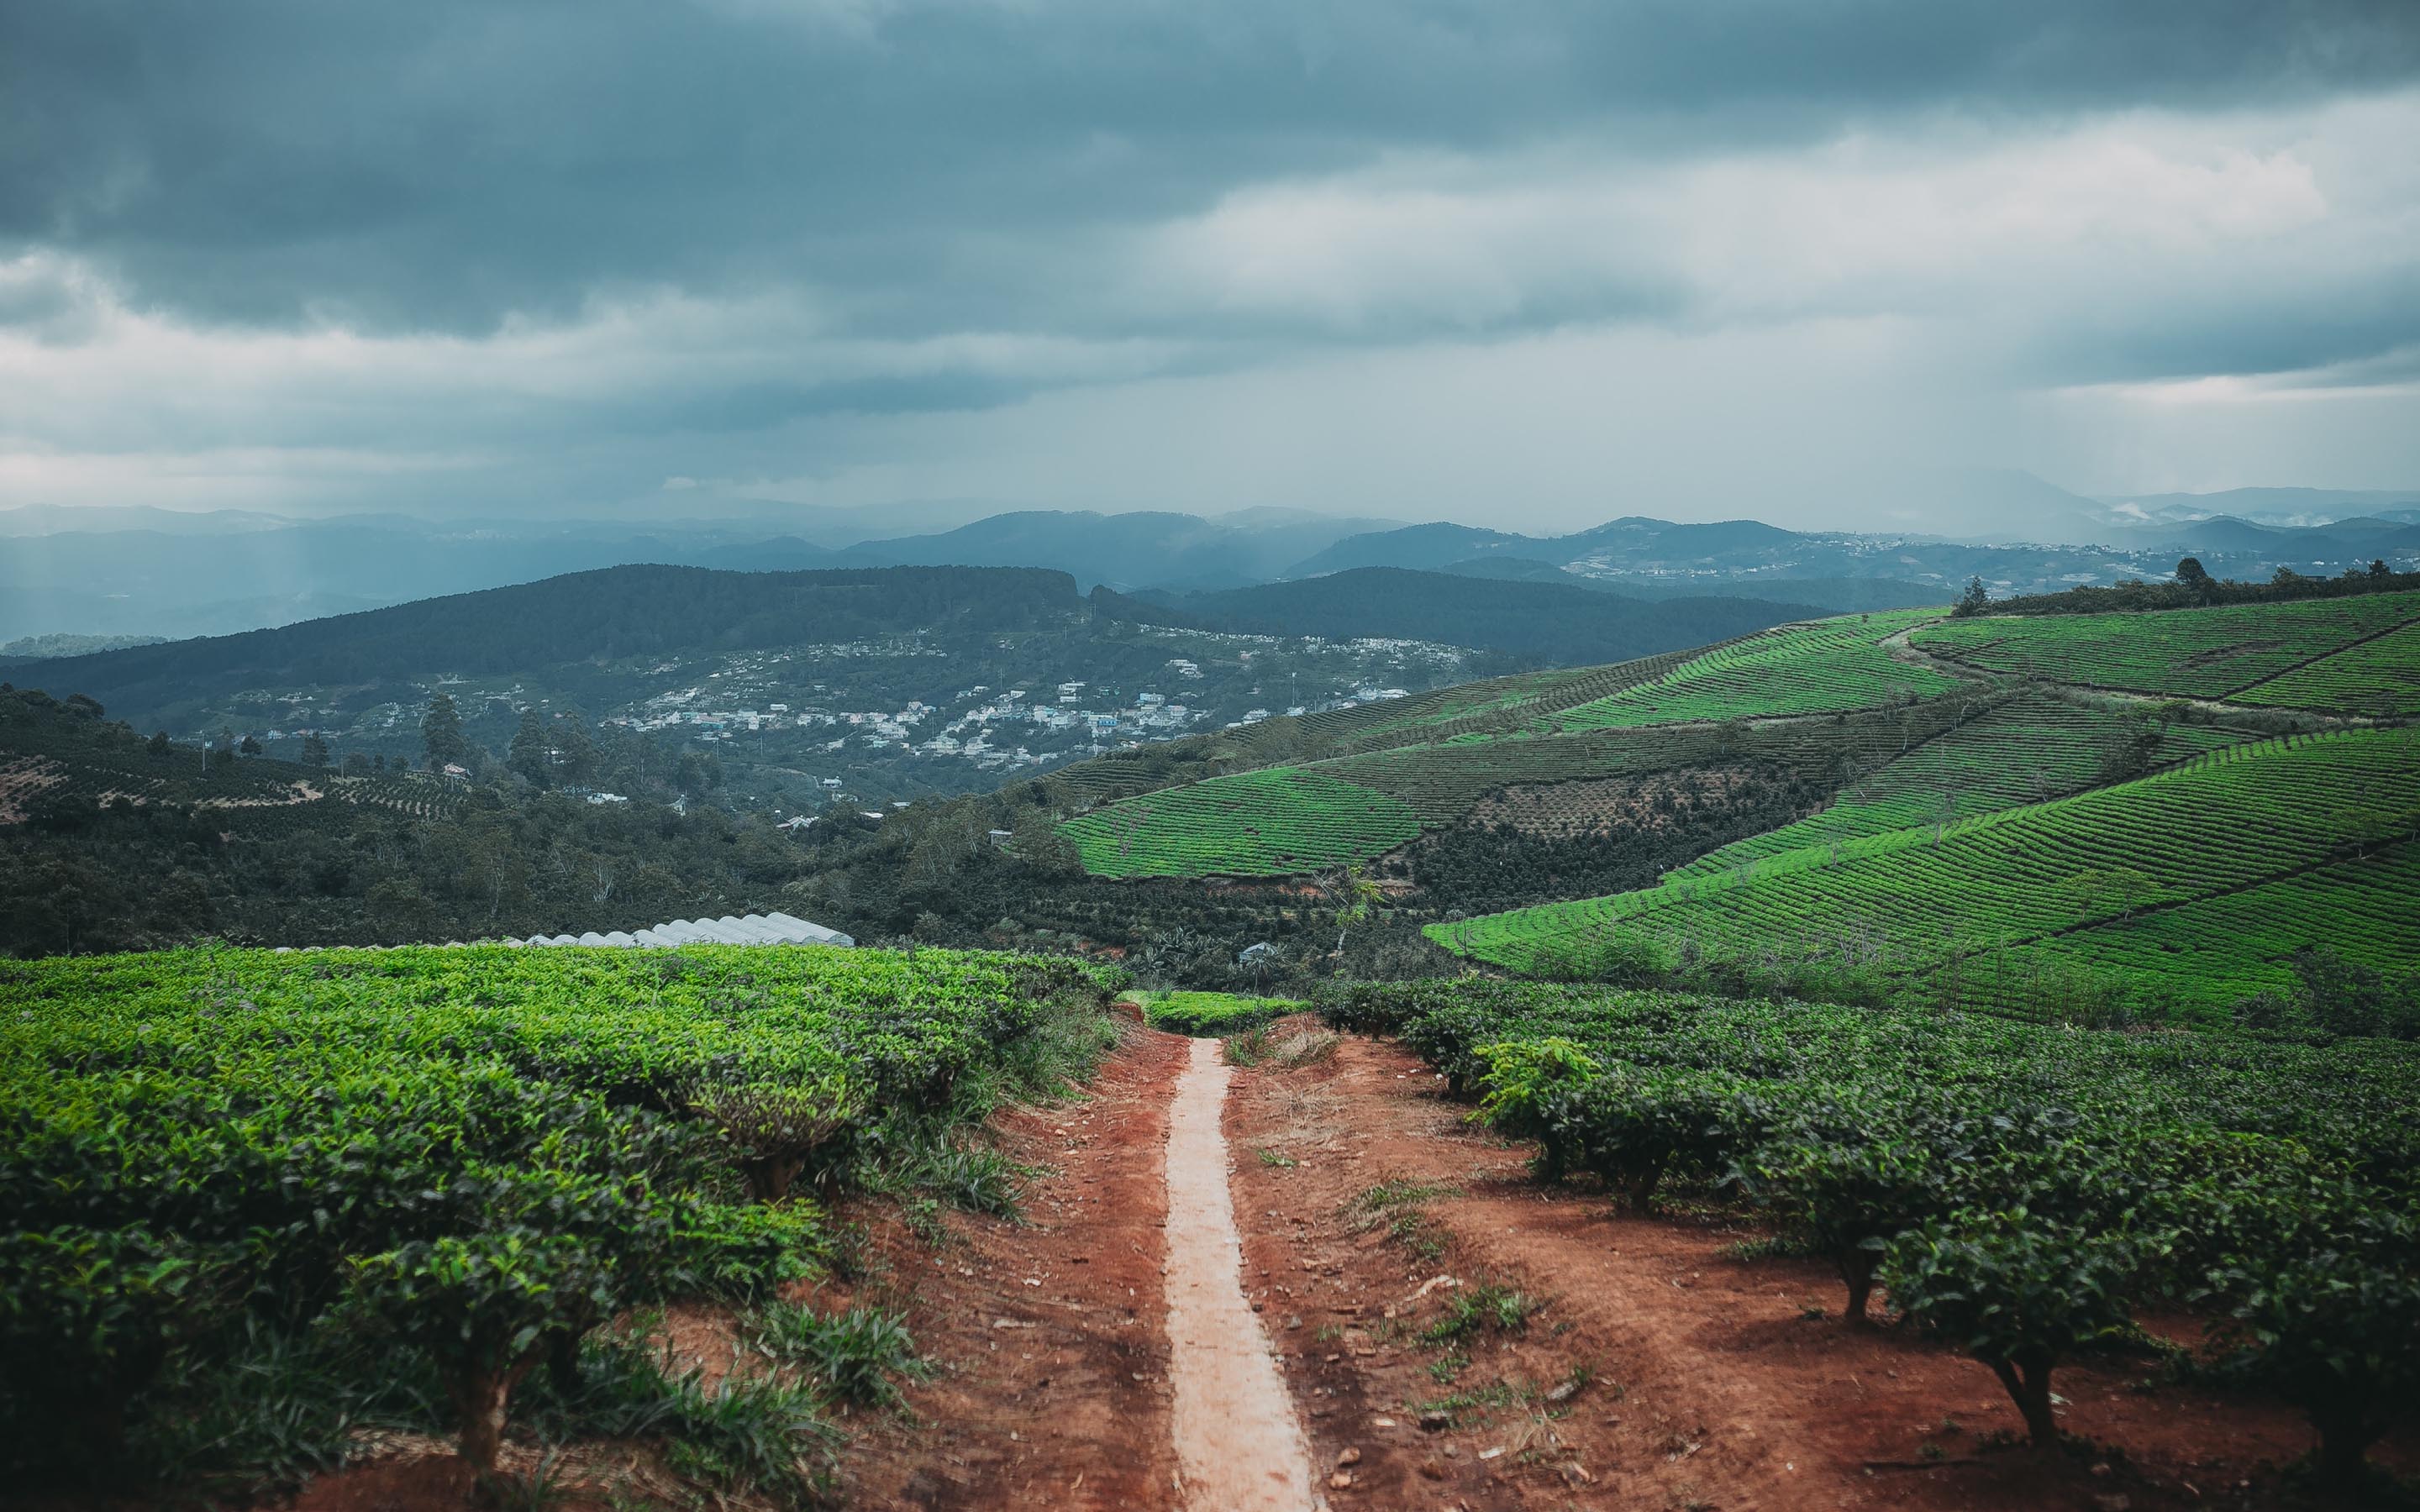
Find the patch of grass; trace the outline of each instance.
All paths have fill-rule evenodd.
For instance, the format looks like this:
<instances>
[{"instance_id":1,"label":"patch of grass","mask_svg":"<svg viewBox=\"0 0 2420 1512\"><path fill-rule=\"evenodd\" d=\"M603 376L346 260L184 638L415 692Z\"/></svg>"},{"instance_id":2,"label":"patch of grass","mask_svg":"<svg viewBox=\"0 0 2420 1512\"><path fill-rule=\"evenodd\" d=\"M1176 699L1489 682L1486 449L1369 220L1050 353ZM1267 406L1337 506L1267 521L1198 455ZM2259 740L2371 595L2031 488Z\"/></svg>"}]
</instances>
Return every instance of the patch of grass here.
<instances>
[{"instance_id":1,"label":"patch of grass","mask_svg":"<svg viewBox=\"0 0 2420 1512\"><path fill-rule=\"evenodd\" d=\"M1300 1011L1304 1005L1299 1000L1259 997L1216 992L1169 991L1145 994L1142 998L1145 1021L1158 1029L1198 1037L1225 1036L1259 1028L1275 1019Z\"/></svg>"},{"instance_id":2,"label":"patch of grass","mask_svg":"<svg viewBox=\"0 0 2420 1512\"><path fill-rule=\"evenodd\" d=\"M1120 1020L1103 1011L1097 1002L1085 998L1057 1002L1031 1033L1010 1048L1003 1059L1003 1067L1018 1093L1030 1100L1053 1100L1080 1093L1082 1084L1091 1081L1103 1058L1117 1048L1123 1034Z\"/></svg>"},{"instance_id":3,"label":"patch of grass","mask_svg":"<svg viewBox=\"0 0 2420 1512\"><path fill-rule=\"evenodd\" d=\"M931 1191L961 1210L1021 1222L1024 1192L1031 1172L996 1149L943 1139L923 1148L908 1178L914 1186Z\"/></svg>"},{"instance_id":4,"label":"patch of grass","mask_svg":"<svg viewBox=\"0 0 2420 1512\"><path fill-rule=\"evenodd\" d=\"M1292 1169L1297 1167L1301 1162L1294 1158L1268 1149L1261 1149L1256 1152L1263 1166L1280 1169Z\"/></svg>"},{"instance_id":5,"label":"patch of grass","mask_svg":"<svg viewBox=\"0 0 2420 1512\"><path fill-rule=\"evenodd\" d=\"M515 1417L551 1443L586 1438L644 1440L659 1444L667 1466L675 1474L718 1492L758 1496L784 1509L817 1507L829 1502L839 1434L822 1416L812 1389L736 1371L709 1389L695 1369L673 1375L669 1358L636 1331L592 1335L581 1351L578 1381L566 1395L546 1371L534 1372L513 1394Z\"/></svg>"},{"instance_id":6,"label":"patch of grass","mask_svg":"<svg viewBox=\"0 0 2420 1512\"><path fill-rule=\"evenodd\" d=\"M1450 1384L1457 1381L1461 1373L1468 1367L1471 1362L1467 1356L1458 1353L1450 1353L1431 1362L1427 1368L1431 1379L1440 1384Z\"/></svg>"},{"instance_id":7,"label":"patch of grass","mask_svg":"<svg viewBox=\"0 0 2420 1512\"><path fill-rule=\"evenodd\" d=\"M287 1333L248 1318L223 1360L206 1368L188 1359L172 1362L169 1370L187 1385L174 1410L158 1412L130 1443L125 1463L106 1468L111 1478L132 1475L192 1488L207 1495L275 1493L343 1466L355 1446L354 1433L375 1426L442 1432L444 1417L435 1380L416 1353L379 1354L339 1327Z\"/></svg>"},{"instance_id":8,"label":"patch of grass","mask_svg":"<svg viewBox=\"0 0 2420 1512\"><path fill-rule=\"evenodd\" d=\"M1423 1261L1433 1261L1444 1256L1450 1238L1450 1232L1421 1210L1396 1212L1388 1222L1387 1233L1388 1241L1406 1250L1415 1257Z\"/></svg>"},{"instance_id":9,"label":"patch of grass","mask_svg":"<svg viewBox=\"0 0 2420 1512\"><path fill-rule=\"evenodd\" d=\"M1391 1211L1417 1207L1440 1197L1458 1195L1460 1189L1450 1183L1427 1181L1402 1175L1390 1175L1354 1196L1345 1206L1346 1214L1363 1220L1358 1227L1365 1231Z\"/></svg>"},{"instance_id":10,"label":"patch of grass","mask_svg":"<svg viewBox=\"0 0 2420 1512\"><path fill-rule=\"evenodd\" d=\"M839 1313L820 1314L802 1304L781 1303L765 1308L756 1320L755 1347L769 1358L799 1366L833 1397L860 1407L893 1406L899 1399L899 1379L925 1379L931 1369L915 1352L913 1341L899 1314L859 1306Z\"/></svg>"},{"instance_id":11,"label":"patch of grass","mask_svg":"<svg viewBox=\"0 0 2420 1512\"><path fill-rule=\"evenodd\" d=\"M1222 1058L1227 1065L1238 1068L1257 1067L1269 1057L1270 1042L1266 1029L1258 1027L1226 1037L1221 1045Z\"/></svg>"},{"instance_id":12,"label":"patch of grass","mask_svg":"<svg viewBox=\"0 0 2420 1512\"><path fill-rule=\"evenodd\" d=\"M1537 1394L1533 1388L1499 1380L1485 1385L1459 1391L1434 1399L1414 1404L1415 1413L1444 1412L1458 1423L1464 1414L1507 1408L1533 1398ZM1461 1361L1461 1367L1467 1367L1466 1357L1448 1356Z\"/></svg>"},{"instance_id":13,"label":"patch of grass","mask_svg":"<svg viewBox=\"0 0 2420 1512\"><path fill-rule=\"evenodd\" d=\"M1491 1281L1465 1288L1453 1293L1441 1317L1419 1335L1425 1343L1439 1345L1465 1340L1481 1333L1510 1334L1523 1332L1541 1303L1525 1293Z\"/></svg>"}]
</instances>

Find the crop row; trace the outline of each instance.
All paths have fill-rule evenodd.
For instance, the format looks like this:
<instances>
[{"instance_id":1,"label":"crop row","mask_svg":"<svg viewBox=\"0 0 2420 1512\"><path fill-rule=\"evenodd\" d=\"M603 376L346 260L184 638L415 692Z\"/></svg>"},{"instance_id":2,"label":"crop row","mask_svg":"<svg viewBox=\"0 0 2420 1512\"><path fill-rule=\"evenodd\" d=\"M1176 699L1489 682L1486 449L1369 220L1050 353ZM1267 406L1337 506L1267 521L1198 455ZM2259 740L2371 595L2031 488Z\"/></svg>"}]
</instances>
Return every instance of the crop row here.
<instances>
[{"instance_id":1,"label":"crop row","mask_svg":"<svg viewBox=\"0 0 2420 1512\"><path fill-rule=\"evenodd\" d=\"M2242 733L2212 725L2145 722L2110 708L2032 692L1996 705L1855 781L1824 811L1768 833L1728 845L1680 870L1680 876L1712 875L1761 856L1896 830L1943 826L1991 812L2063 796L2117 778L2132 776L2251 738Z\"/></svg>"},{"instance_id":2,"label":"crop row","mask_svg":"<svg viewBox=\"0 0 2420 1512\"><path fill-rule=\"evenodd\" d=\"M687 1294L757 1295L800 1273L826 1240L806 1189L828 1190L884 1144L980 1108L1058 1002L1098 1004L1101 987L1074 964L1011 957L751 948L688 948L678 953L471 949L360 952L186 951L0 965L0 1435L14 1473L45 1458L73 1467L116 1455L128 1429L168 1429L192 1392L261 1338L362 1337L442 1382L467 1459L489 1469L514 1385L541 1358L568 1365L583 1335L629 1307Z\"/></svg>"},{"instance_id":3,"label":"crop row","mask_svg":"<svg viewBox=\"0 0 2420 1512\"><path fill-rule=\"evenodd\" d=\"M1967 1006L2030 1016L2078 1018L2113 1005L2143 1012L2178 1006L2226 1007L2259 994L2289 995L2298 988L2298 964L2320 949L2360 967L2385 974L2412 969L2415 953L2412 936L2420 914L2420 847L2407 842L2240 891L2206 898L1962 960L1943 994Z\"/></svg>"},{"instance_id":4,"label":"crop row","mask_svg":"<svg viewBox=\"0 0 2420 1512\"><path fill-rule=\"evenodd\" d=\"M2196 898L2249 887L2420 829L2420 744L2405 732L2361 732L2232 746L2144 779L1962 822L1820 844L1610 898L1543 905L1429 929L1449 949L1520 970L1667 969L1683 958L1756 959L1780 969L1824 962L1903 971ZM2420 965L2420 937L2405 945L2406 960Z\"/></svg>"},{"instance_id":5,"label":"crop row","mask_svg":"<svg viewBox=\"0 0 2420 1512\"><path fill-rule=\"evenodd\" d=\"M2415 622L2322 657L2231 695L2234 702L2249 704L2292 707L2374 717L2408 717L2420 715L2420 622Z\"/></svg>"},{"instance_id":6,"label":"crop row","mask_svg":"<svg viewBox=\"0 0 2420 1512\"><path fill-rule=\"evenodd\" d=\"M2420 1053L2375 1040L2322 1047L2231 1036L2080 1034L1956 1014L1903 1013L1652 994L1462 981L1325 988L1315 1000L1334 1025L1395 1034L1469 1094L1498 1133L1535 1142L1541 1179L1589 1174L1622 1201L1645 1208L1668 1182L1721 1186L1761 1207L1786 1237L1838 1269L1851 1323L1862 1322L1878 1293L1906 1322L1991 1367L2042 1445L2059 1438L2051 1381L2064 1359L2133 1331L2138 1308L2198 1309L2211 1336L2205 1373L2301 1407L2319 1432L2318 1470L2338 1490L2360 1483L2368 1444L2420 1404L2420 1138L2407 1114L2420 1095Z\"/></svg>"},{"instance_id":7,"label":"crop row","mask_svg":"<svg viewBox=\"0 0 2420 1512\"><path fill-rule=\"evenodd\" d=\"M1654 681L1706 653L1702 647L1615 664L1523 674L1450 687L1396 703L1309 717L1306 723L1349 753L1394 748L1415 741L1431 743L1495 733L1511 728L1534 727L1543 715L1592 702Z\"/></svg>"},{"instance_id":8,"label":"crop row","mask_svg":"<svg viewBox=\"0 0 2420 1512\"><path fill-rule=\"evenodd\" d=\"M1915 631L1910 643L1928 653L1993 672L2038 676L2057 681L2205 699L2226 698L2420 616L2420 594L2383 594L2354 597L2153 611L1950 620Z\"/></svg>"},{"instance_id":9,"label":"crop row","mask_svg":"<svg viewBox=\"0 0 2420 1512\"><path fill-rule=\"evenodd\" d=\"M1955 689L1959 681L1931 668L1899 660L1882 641L1937 617L1934 610L1904 610L1829 619L1777 627L1698 656L1651 682L1559 712L1548 723L1559 731L1828 713L1879 707L1897 701L1928 698Z\"/></svg>"}]
</instances>

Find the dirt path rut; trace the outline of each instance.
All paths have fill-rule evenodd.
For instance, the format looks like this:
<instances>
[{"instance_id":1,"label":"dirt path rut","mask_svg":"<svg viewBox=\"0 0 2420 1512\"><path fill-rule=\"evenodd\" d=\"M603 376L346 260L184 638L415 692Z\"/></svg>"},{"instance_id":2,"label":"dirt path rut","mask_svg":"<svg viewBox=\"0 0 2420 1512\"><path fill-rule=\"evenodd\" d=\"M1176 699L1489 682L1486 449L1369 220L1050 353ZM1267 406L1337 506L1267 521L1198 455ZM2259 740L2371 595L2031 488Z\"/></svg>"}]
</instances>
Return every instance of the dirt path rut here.
<instances>
[{"instance_id":1,"label":"dirt path rut","mask_svg":"<svg viewBox=\"0 0 2420 1512\"><path fill-rule=\"evenodd\" d=\"M1308 1447L1289 1393L1258 1317L1242 1294L1240 1244L1230 1191L1229 1150L1221 1126L1230 1074L1216 1040L1195 1040L1171 1107L1165 1168L1168 1200L1166 1283L1175 1444L1188 1512L1303 1512L1314 1504Z\"/></svg>"}]
</instances>

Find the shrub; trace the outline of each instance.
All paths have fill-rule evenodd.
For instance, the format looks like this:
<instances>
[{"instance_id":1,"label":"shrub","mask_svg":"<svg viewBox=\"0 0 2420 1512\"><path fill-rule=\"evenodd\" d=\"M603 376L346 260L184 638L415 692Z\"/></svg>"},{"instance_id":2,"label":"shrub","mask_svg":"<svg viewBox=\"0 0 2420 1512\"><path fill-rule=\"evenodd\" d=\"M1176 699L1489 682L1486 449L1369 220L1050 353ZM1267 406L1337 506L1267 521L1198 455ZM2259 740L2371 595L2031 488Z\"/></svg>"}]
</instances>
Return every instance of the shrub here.
<instances>
[{"instance_id":1,"label":"shrub","mask_svg":"<svg viewBox=\"0 0 2420 1512\"><path fill-rule=\"evenodd\" d=\"M2284 1245L2212 1272L2212 1286L2230 1302L2230 1315L2217 1329L2228 1350L2220 1366L2225 1373L2273 1391L2307 1413L2320 1437L2315 1462L2322 1483L2337 1490L2352 1489L2366 1476L2366 1449L2391 1425L2420 1408L2420 1226L2412 1212L2369 1208L2365 1194L2346 1192L2333 1211L2321 1211Z\"/></svg>"},{"instance_id":2,"label":"shrub","mask_svg":"<svg viewBox=\"0 0 2420 1512\"><path fill-rule=\"evenodd\" d=\"M2084 1346L2120 1335L2132 1325L2126 1300L2141 1261L2141 1242L2135 1236L2050 1220L2020 1206L2002 1211L1964 1211L1949 1219L1930 1221L1890 1243L1879 1271L1896 1306L1925 1331L1950 1342L1991 1368L2015 1401L2035 1446L2048 1448L2058 1439L2049 1383L2055 1366Z\"/></svg>"}]
</instances>

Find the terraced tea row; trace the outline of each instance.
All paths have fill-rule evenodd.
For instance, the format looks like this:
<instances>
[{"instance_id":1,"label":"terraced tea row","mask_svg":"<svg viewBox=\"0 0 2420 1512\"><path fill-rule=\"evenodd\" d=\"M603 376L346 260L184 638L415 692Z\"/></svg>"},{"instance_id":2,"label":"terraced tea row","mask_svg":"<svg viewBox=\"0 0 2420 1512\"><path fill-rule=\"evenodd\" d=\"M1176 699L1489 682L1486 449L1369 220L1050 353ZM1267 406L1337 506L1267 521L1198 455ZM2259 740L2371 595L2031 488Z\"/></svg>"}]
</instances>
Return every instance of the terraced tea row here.
<instances>
[{"instance_id":1,"label":"terraced tea row","mask_svg":"<svg viewBox=\"0 0 2420 1512\"><path fill-rule=\"evenodd\" d=\"M1830 619L1777 627L1698 656L1651 682L1563 711L1547 723L1561 731L1829 713L1881 707L1895 702L1927 698L1956 688L1959 679L1893 656L1882 641L1939 617L1936 610L1904 610Z\"/></svg>"},{"instance_id":2,"label":"terraced tea row","mask_svg":"<svg viewBox=\"0 0 2420 1512\"><path fill-rule=\"evenodd\" d=\"M2258 994L2288 995L2298 989L2303 953L2323 949L2360 967L2388 975L2411 970L2414 964L2413 932L2420 918L2420 846L2407 841L2257 887L2143 913L1962 961L1952 981L1936 980L1940 995L1968 1007L2025 1016L2090 1020L2114 1008L2137 1018L2174 1017L2177 1010L2222 1010Z\"/></svg>"},{"instance_id":3,"label":"terraced tea row","mask_svg":"<svg viewBox=\"0 0 2420 1512\"><path fill-rule=\"evenodd\" d=\"M2414 621L2233 694L2233 702L2248 704L2311 709L2351 716L2399 718L2420 716L2420 621Z\"/></svg>"},{"instance_id":4,"label":"terraced tea row","mask_svg":"<svg viewBox=\"0 0 2420 1512\"><path fill-rule=\"evenodd\" d=\"M2232 747L2134 781L1962 822L1939 832L1928 827L1832 841L1616 897L1533 907L1428 929L1448 949L1514 969L1550 974L1671 969L1686 957L1728 961L1818 990L1824 972L1922 972L1953 956L1970 956L2168 905L2250 888L2347 857L2358 848L2408 840L2420 828L2420 744L2407 732L2358 732ZM2397 947L2398 967L2420 965L2420 934Z\"/></svg>"},{"instance_id":5,"label":"terraced tea row","mask_svg":"<svg viewBox=\"0 0 2420 1512\"><path fill-rule=\"evenodd\" d=\"M2383 594L2351 597L2156 611L1951 620L1916 630L1909 640L1916 648L1985 671L2107 687L2206 699L2224 699L2420 617L2420 594Z\"/></svg>"},{"instance_id":6,"label":"terraced tea row","mask_svg":"<svg viewBox=\"0 0 2420 1512\"><path fill-rule=\"evenodd\" d=\"M2103 703L2080 702L2035 692L1997 705L1857 780L1822 812L1760 836L1725 846L1681 870L1680 876L1714 875L1762 856L1901 829L1940 828L1981 814L2048 800L2253 738L2249 733L2213 725L2160 720Z\"/></svg>"}]
</instances>

